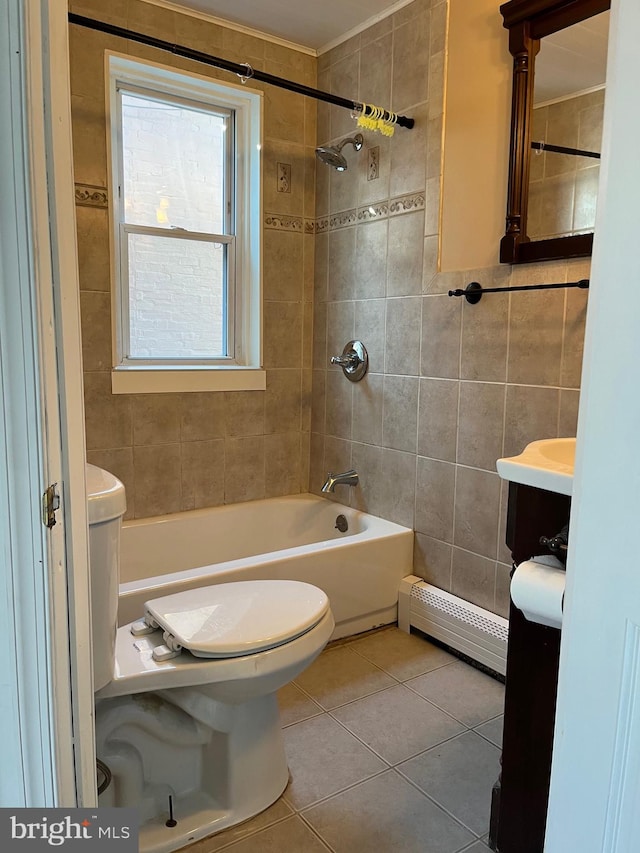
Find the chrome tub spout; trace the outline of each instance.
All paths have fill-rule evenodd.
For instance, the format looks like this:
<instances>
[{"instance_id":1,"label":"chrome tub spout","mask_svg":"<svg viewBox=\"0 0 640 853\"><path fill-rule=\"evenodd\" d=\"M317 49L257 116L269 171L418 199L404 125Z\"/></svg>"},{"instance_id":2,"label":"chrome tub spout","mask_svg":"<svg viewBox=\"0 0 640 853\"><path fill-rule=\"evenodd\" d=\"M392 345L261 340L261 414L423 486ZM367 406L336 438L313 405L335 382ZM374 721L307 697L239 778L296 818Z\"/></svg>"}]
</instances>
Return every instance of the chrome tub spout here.
<instances>
[{"instance_id":1,"label":"chrome tub spout","mask_svg":"<svg viewBox=\"0 0 640 853\"><path fill-rule=\"evenodd\" d=\"M334 493L336 485L347 485L353 487L357 486L359 482L359 477L356 471L352 469L351 470L338 474L328 473L327 478L321 489L321 493Z\"/></svg>"}]
</instances>

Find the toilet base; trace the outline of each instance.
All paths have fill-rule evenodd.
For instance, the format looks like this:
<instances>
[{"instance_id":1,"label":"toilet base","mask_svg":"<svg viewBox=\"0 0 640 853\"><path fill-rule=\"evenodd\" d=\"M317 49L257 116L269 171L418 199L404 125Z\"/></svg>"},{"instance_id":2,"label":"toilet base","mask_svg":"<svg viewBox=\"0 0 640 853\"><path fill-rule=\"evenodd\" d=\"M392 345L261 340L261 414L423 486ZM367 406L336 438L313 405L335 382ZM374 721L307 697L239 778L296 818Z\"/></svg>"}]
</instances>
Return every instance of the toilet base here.
<instances>
[{"instance_id":1,"label":"toilet base","mask_svg":"<svg viewBox=\"0 0 640 853\"><path fill-rule=\"evenodd\" d=\"M288 780L288 773L276 792L272 791L261 807L255 802L251 808L229 812L221 811L211 798L200 792L178 800L174 807L176 818L181 815L175 828L166 828L164 819L149 821L140 827L139 842L139 853L170 853L203 838L217 833L250 819L272 805L285 790Z\"/></svg>"},{"instance_id":2,"label":"toilet base","mask_svg":"<svg viewBox=\"0 0 640 853\"><path fill-rule=\"evenodd\" d=\"M108 699L99 703L96 710L97 756L111 768L112 783L99 799L99 806L137 807L141 820L139 846L140 853L167 853L242 822L265 810L282 794L289 780L276 696L274 692L236 705L214 699L215 689L207 685L196 688L178 688L155 694L143 694ZM175 827L167 827L169 794L173 800Z\"/></svg>"}]
</instances>

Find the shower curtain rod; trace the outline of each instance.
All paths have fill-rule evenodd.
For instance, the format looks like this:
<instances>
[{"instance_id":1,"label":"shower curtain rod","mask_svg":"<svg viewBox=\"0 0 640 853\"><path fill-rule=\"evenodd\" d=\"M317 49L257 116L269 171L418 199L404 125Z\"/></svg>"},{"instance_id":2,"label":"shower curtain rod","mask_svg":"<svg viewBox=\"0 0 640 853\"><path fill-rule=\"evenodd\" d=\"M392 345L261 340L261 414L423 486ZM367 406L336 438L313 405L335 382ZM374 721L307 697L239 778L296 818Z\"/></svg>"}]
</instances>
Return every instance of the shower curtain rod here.
<instances>
[{"instance_id":1,"label":"shower curtain rod","mask_svg":"<svg viewBox=\"0 0 640 853\"><path fill-rule=\"evenodd\" d=\"M531 148L537 151L547 151L551 152L571 155L588 157L598 159L602 158L601 157L600 153L574 148L550 144L543 141L535 141L531 143Z\"/></svg>"},{"instance_id":2,"label":"shower curtain rod","mask_svg":"<svg viewBox=\"0 0 640 853\"><path fill-rule=\"evenodd\" d=\"M85 27L170 52L176 55L215 67L237 75L244 83L249 79L253 79L344 108L369 116L374 113L368 105L354 101L254 69L248 63L241 64L137 32L69 12L68 19L71 24ZM390 124L396 124L408 129L414 127L414 119L383 110L377 118Z\"/></svg>"}]
</instances>

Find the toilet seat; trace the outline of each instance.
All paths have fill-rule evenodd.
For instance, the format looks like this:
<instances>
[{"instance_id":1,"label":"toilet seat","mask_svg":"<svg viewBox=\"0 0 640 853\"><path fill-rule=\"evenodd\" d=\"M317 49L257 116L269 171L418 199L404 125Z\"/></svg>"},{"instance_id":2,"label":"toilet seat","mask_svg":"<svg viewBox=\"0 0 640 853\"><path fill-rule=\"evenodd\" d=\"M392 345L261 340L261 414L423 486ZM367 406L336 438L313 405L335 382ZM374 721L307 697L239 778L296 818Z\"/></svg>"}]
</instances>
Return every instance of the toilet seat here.
<instances>
[{"instance_id":1,"label":"toilet seat","mask_svg":"<svg viewBox=\"0 0 640 853\"><path fill-rule=\"evenodd\" d=\"M244 656L268 650L289 642L313 628L329 611L329 600L323 591L312 585L296 581L267 580L225 583L196 589L146 601L144 623L133 623L132 633L137 636L159 628L163 631L164 645L155 648L154 659L160 661L177 656L183 648L200 658L224 658Z\"/></svg>"},{"instance_id":2,"label":"toilet seat","mask_svg":"<svg viewBox=\"0 0 640 853\"><path fill-rule=\"evenodd\" d=\"M95 694L98 699L146 692L161 691L174 688L214 685L223 698L227 689L234 691L233 701L238 701L235 694L241 683L256 696L268 692L263 680L296 670L303 658L313 658L329 641L335 625L330 608L317 624L296 638L270 649L237 657L202 659L185 652L169 660L157 660L153 653L163 642L163 631L157 630L146 636L133 636L130 624L117 628L115 666L112 680Z\"/></svg>"}]
</instances>

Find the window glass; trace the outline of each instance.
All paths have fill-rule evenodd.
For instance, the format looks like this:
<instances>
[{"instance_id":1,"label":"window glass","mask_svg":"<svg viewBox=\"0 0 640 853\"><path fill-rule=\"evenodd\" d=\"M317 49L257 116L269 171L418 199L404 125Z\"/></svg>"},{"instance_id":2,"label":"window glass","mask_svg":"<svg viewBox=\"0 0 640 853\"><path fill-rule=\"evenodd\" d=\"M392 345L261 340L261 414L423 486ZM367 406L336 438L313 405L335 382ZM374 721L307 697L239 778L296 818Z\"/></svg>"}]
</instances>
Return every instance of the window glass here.
<instances>
[{"instance_id":1,"label":"window glass","mask_svg":"<svg viewBox=\"0 0 640 853\"><path fill-rule=\"evenodd\" d=\"M126 223L164 228L182 228L190 231L220 234L225 233L225 202L228 192L226 175L226 134L229 124L229 115L195 108L181 103L157 99L134 92L122 91L122 144L124 215Z\"/></svg>"},{"instance_id":2,"label":"window glass","mask_svg":"<svg viewBox=\"0 0 640 853\"><path fill-rule=\"evenodd\" d=\"M128 233L129 306L129 358L150 359L198 359L227 357L227 312L225 294L226 246L219 243L135 233Z\"/></svg>"}]
</instances>

